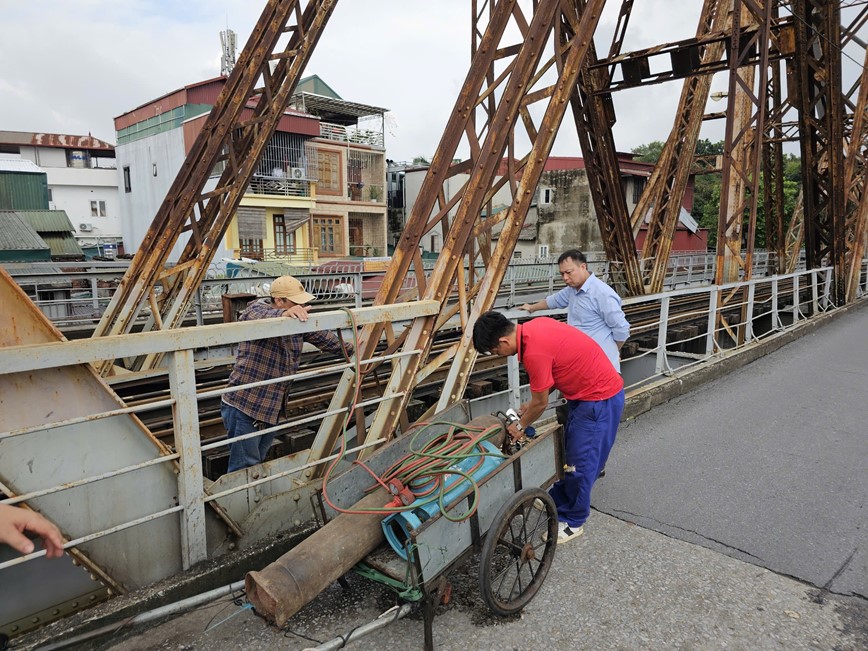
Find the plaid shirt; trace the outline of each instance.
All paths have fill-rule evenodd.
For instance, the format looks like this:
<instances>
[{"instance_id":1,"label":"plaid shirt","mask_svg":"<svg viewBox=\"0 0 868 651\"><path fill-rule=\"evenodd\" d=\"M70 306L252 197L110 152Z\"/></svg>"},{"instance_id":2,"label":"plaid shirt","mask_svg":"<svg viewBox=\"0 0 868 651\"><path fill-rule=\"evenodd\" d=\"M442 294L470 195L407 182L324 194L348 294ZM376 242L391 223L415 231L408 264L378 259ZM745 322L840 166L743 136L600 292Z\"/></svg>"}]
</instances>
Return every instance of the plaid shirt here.
<instances>
[{"instance_id":1,"label":"plaid shirt","mask_svg":"<svg viewBox=\"0 0 868 651\"><path fill-rule=\"evenodd\" d=\"M304 341L308 342L323 351L341 353L341 342L335 334L329 331L320 331L297 335L290 335L240 343L235 364L228 381L230 387L293 374L298 370ZM222 401L240 410L250 417L269 425L277 424L283 405L285 395L293 382L287 381L235 391L222 395ZM239 318L240 321L282 317L284 310L273 307L268 298L250 302ZM353 347L347 343L347 348L350 352Z\"/></svg>"}]
</instances>

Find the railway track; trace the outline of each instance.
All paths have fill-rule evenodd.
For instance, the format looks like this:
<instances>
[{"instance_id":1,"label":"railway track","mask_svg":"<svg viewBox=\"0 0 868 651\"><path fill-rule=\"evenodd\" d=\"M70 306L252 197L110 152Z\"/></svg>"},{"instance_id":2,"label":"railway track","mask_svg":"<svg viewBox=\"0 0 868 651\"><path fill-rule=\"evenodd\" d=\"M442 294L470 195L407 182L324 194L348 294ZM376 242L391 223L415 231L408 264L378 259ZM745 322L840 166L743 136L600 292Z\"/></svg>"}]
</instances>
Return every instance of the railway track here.
<instances>
[{"instance_id":1,"label":"railway track","mask_svg":"<svg viewBox=\"0 0 868 651\"><path fill-rule=\"evenodd\" d=\"M317 352L304 354L301 367L306 371L320 370L315 376L294 382L284 410L289 421L325 412L341 372L334 357ZM675 296L670 300L668 325L670 350L698 353L703 348L708 319L708 295L693 296ZM624 360L655 347L660 317L660 303L640 303L626 306L625 311L631 326L631 337L623 351ZM168 398L168 379L164 376L134 377L113 380L113 389L131 406ZM487 389L500 390L507 387L505 363L503 359L479 357L468 390L469 398ZM437 400L447 370L444 368L434 373L416 388L407 413L412 422ZM211 442L224 438L225 432L220 415L219 397L212 397L199 400L200 430L203 442ZM277 454L286 454L308 448L315 434L317 423L290 429L276 438ZM225 387L231 367L231 360L217 360L213 366L197 370L197 391L202 393ZM171 447L173 442L171 410L164 408L141 413L142 420L155 435ZM362 400L378 397L391 372L391 365L387 361L366 377L361 390ZM212 478L224 472L227 449L206 452L205 465L207 475ZM432 357L450 346L459 338L459 330L440 332L432 347ZM724 316L731 323L739 320L743 296L736 295L730 301L731 309L724 309ZM757 291L754 304L762 305L769 300L770 291ZM808 288L803 288L800 300L807 296Z\"/></svg>"}]
</instances>

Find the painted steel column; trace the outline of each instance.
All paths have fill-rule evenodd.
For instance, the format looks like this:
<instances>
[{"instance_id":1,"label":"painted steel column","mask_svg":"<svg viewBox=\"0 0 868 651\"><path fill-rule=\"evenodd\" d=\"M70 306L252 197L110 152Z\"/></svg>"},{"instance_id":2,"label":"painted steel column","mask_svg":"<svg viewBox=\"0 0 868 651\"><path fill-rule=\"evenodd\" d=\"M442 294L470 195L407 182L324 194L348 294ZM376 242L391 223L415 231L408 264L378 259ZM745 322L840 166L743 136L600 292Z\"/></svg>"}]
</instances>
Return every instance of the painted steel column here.
<instances>
[{"instance_id":1,"label":"painted steel column","mask_svg":"<svg viewBox=\"0 0 868 651\"><path fill-rule=\"evenodd\" d=\"M710 356L715 352L716 344L716 338L715 331L717 323L718 291L717 287L712 287L709 293L709 302L707 326L706 345L706 356Z\"/></svg>"},{"instance_id":2,"label":"painted steel column","mask_svg":"<svg viewBox=\"0 0 868 651\"><path fill-rule=\"evenodd\" d=\"M779 293L779 284L777 276L775 276L772 281L771 309L772 317L772 330L774 331L778 330L781 326L778 303Z\"/></svg>"},{"instance_id":3,"label":"painted steel column","mask_svg":"<svg viewBox=\"0 0 868 651\"><path fill-rule=\"evenodd\" d=\"M520 377L519 370L519 363L516 355L512 355L507 358L507 374L509 389L510 401L510 405L516 408L521 404Z\"/></svg>"},{"instance_id":4,"label":"painted steel column","mask_svg":"<svg viewBox=\"0 0 868 651\"><path fill-rule=\"evenodd\" d=\"M175 351L168 359L170 393L173 399L173 417L175 448L180 456L178 479L178 501L183 510L181 514L181 551L184 570L207 558L206 529L200 434L193 350Z\"/></svg>"},{"instance_id":5,"label":"painted steel column","mask_svg":"<svg viewBox=\"0 0 868 651\"><path fill-rule=\"evenodd\" d=\"M658 343L656 356L655 369L655 374L665 374L670 371L666 356L666 347L668 332L668 325L670 298L667 294L661 298L660 311L660 317L658 327Z\"/></svg>"}]
</instances>

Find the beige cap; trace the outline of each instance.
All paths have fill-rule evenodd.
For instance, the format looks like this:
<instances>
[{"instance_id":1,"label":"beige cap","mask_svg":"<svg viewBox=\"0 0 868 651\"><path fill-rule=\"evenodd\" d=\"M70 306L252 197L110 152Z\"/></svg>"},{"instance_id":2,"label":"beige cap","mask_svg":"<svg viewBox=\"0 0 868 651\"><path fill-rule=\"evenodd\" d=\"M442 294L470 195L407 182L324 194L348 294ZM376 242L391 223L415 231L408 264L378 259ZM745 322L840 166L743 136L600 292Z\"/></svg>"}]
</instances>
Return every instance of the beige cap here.
<instances>
[{"instance_id":1,"label":"beige cap","mask_svg":"<svg viewBox=\"0 0 868 651\"><path fill-rule=\"evenodd\" d=\"M287 275L278 277L271 285L270 292L271 296L277 298L286 298L298 304L306 304L316 299L316 296L306 292L300 281L293 277Z\"/></svg>"}]
</instances>

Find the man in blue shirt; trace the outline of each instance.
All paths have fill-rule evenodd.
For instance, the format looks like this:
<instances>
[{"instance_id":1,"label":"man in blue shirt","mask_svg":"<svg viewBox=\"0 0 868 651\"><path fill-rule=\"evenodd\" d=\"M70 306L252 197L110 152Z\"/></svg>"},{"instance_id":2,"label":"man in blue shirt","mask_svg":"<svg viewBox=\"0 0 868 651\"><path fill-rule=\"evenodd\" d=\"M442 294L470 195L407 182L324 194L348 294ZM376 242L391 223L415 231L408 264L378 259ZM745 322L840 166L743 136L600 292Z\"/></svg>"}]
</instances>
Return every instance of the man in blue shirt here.
<instances>
[{"instance_id":1,"label":"man in blue shirt","mask_svg":"<svg viewBox=\"0 0 868 651\"><path fill-rule=\"evenodd\" d=\"M561 290L536 303L520 305L520 309L532 312L539 310L567 308L567 323L576 327L598 343L612 363L616 371L620 373L620 348L629 336L630 328L621 306L621 299L613 289L588 270L586 256L581 252L575 249L564 252L558 259L559 270L566 286Z\"/></svg>"}]
</instances>

